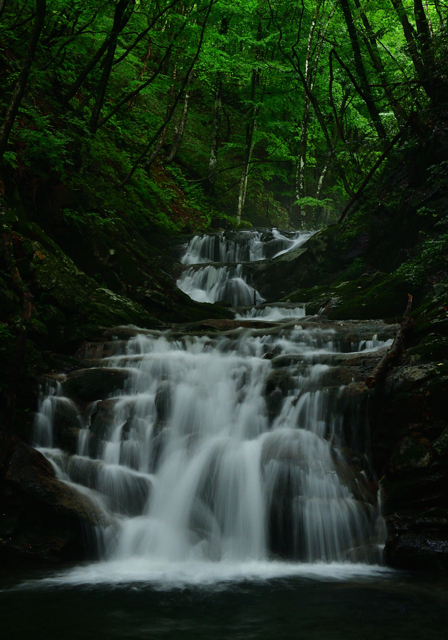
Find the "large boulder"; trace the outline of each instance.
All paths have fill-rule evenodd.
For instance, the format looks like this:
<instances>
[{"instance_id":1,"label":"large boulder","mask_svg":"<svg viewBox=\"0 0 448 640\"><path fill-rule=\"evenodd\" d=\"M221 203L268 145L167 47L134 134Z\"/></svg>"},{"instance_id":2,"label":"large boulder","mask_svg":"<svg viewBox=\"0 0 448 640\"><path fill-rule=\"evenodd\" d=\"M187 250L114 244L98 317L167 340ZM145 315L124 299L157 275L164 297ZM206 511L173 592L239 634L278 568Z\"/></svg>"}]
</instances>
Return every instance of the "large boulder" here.
<instances>
[{"instance_id":1,"label":"large boulder","mask_svg":"<svg viewBox=\"0 0 448 640\"><path fill-rule=\"evenodd\" d=\"M125 369L105 368L90 368L76 371L68 375L62 386L64 394L69 397L78 399L87 402L103 399L110 395L115 391L122 388L129 376L129 372Z\"/></svg>"},{"instance_id":2,"label":"large boulder","mask_svg":"<svg viewBox=\"0 0 448 640\"><path fill-rule=\"evenodd\" d=\"M95 541L97 528L110 524L109 520L94 496L81 493L57 478L52 465L41 453L19 441L13 440L11 453L4 480L0 486L5 515L0 519L0 553L6 561L20 559L57 563L95 556L97 551Z\"/></svg>"}]
</instances>

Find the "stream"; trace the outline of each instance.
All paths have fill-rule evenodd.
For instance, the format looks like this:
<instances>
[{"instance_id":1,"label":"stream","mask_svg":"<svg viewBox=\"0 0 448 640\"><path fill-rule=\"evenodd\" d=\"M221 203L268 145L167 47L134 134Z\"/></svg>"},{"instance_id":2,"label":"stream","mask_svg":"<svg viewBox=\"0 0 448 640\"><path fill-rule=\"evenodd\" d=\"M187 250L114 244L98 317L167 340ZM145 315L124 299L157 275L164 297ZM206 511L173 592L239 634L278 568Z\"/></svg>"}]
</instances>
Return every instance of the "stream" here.
<instances>
[{"instance_id":1,"label":"stream","mask_svg":"<svg viewBox=\"0 0 448 640\"><path fill-rule=\"evenodd\" d=\"M218 332L176 327L163 332L129 329L129 338L114 340L105 351L92 346L90 363L95 371L115 374L121 382L104 397L82 403L69 376L58 376L43 390L34 429L34 445L51 463L58 478L86 496L104 516L105 525L89 535L99 560L64 569L35 571L1 578L0 609L7 638L191 638L408 639L446 637L447 583L392 570L384 565L382 551L386 535L378 482L370 462L366 394L358 393L359 366L372 366L392 343L394 329L380 321L332 323L319 316L310 319L303 304L267 303L245 278L244 263L274 258L305 243L312 234L266 230L196 236L183 246L181 261L184 267L177 286L196 301L225 303L234 309L235 324ZM75 450L60 448L57 427L61 410L75 414L78 426Z\"/></svg>"}]
</instances>

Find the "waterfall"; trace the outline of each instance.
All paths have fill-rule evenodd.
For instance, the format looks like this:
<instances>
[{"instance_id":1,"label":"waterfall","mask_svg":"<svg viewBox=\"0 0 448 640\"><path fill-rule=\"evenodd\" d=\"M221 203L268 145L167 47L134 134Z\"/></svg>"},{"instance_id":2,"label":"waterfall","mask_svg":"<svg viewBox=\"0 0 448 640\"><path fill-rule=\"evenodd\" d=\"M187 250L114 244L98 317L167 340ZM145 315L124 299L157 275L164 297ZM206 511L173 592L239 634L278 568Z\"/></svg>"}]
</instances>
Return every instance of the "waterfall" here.
<instances>
[{"instance_id":1,"label":"waterfall","mask_svg":"<svg viewBox=\"0 0 448 640\"><path fill-rule=\"evenodd\" d=\"M314 232L282 232L276 229L260 231L246 231L195 236L183 246L183 253L181 261L186 267L177 282L179 288L196 301L212 303L219 302L229 304L235 307L242 307L261 303L265 301L258 292L245 281L243 262L253 262L277 257L300 246L312 236Z\"/></svg>"},{"instance_id":2,"label":"waterfall","mask_svg":"<svg viewBox=\"0 0 448 640\"><path fill-rule=\"evenodd\" d=\"M356 337L356 326L328 326L321 319L306 320L304 305L266 305L242 311L239 317L273 321L272 326L196 335L177 331L146 331L108 344L106 357L98 359L98 347L94 348L94 367L77 373L76 377L112 374L118 381L107 396L87 401L70 392L70 374L49 387L41 398L34 431L35 444L53 464L60 478L94 497L115 524L104 533L103 566L141 561L160 568L198 562L224 567L237 563L271 563L278 560L300 563L378 563L384 532L373 472L368 461L368 439L363 408L350 391L350 371L343 364L359 352L371 355L391 344L387 337L361 323ZM54 446L61 442L61 414L77 426L77 444L71 452ZM215 235L211 242L193 240L191 245L198 254L216 249Z\"/></svg>"}]
</instances>

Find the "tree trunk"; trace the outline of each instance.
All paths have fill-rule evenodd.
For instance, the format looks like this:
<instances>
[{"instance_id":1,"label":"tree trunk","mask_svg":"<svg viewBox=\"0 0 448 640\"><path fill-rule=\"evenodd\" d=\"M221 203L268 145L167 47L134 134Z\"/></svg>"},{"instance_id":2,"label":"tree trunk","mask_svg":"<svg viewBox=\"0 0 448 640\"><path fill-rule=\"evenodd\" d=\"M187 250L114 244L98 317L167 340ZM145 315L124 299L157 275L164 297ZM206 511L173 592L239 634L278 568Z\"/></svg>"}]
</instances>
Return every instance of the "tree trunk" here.
<instances>
[{"instance_id":1,"label":"tree trunk","mask_svg":"<svg viewBox=\"0 0 448 640\"><path fill-rule=\"evenodd\" d=\"M237 206L237 221L240 225L242 217L242 211L244 207L246 196L249 170L254 144L254 134L256 130L256 121L255 118L249 126L246 138L246 150L245 159L241 176L239 190Z\"/></svg>"},{"instance_id":2,"label":"tree trunk","mask_svg":"<svg viewBox=\"0 0 448 640\"><path fill-rule=\"evenodd\" d=\"M256 91L256 87L260 79L259 69L256 67L252 69L251 80L251 85L250 100L252 105L251 114L246 126L246 139L244 163L240 181L237 205L237 221L239 225L242 218L242 211L244 207L246 196L249 171L255 140L255 133L257 126L257 119L263 99L265 87L263 89L257 105L255 105ZM257 42L261 41L262 37L262 24L260 19L258 24L257 33Z\"/></svg>"},{"instance_id":3,"label":"tree trunk","mask_svg":"<svg viewBox=\"0 0 448 640\"><path fill-rule=\"evenodd\" d=\"M401 23L403 31L408 47L409 52L418 78L423 82L425 79L425 71L421 60L419 56L414 35L414 31L408 19L402 0L391 0L393 6Z\"/></svg>"},{"instance_id":4,"label":"tree trunk","mask_svg":"<svg viewBox=\"0 0 448 640\"><path fill-rule=\"evenodd\" d=\"M179 123L175 128L174 137L172 147L166 159L166 163L172 162L176 156L181 146L186 123L188 114L189 101L190 97L189 89L193 76L193 70L191 70L187 81L183 106L181 115Z\"/></svg>"},{"instance_id":5,"label":"tree trunk","mask_svg":"<svg viewBox=\"0 0 448 640\"><path fill-rule=\"evenodd\" d=\"M215 91L214 109L213 114L213 119L210 140L210 148L208 168L208 178L211 185L213 186L214 182L214 173L216 169L218 156L218 143L222 109L222 99L221 95L222 89L222 78L220 73L218 73L217 81Z\"/></svg>"},{"instance_id":6,"label":"tree trunk","mask_svg":"<svg viewBox=\"0 0 448 640\"><path fill-rule=\"evenodd\" d=\"M41 32L44 25L46 14L46 0L36 0L36 17L32 29L27 51L23 60L22 67L14 87L8 109L2 126L0 130L0 161L6 150L9 137L17 115L23 97L25 93L28 80L40 37Z\"/></svg>"},{"instance_id":7,"label":"tree trunk","mask_svg":"<svg viewBox=\"0 0 448 640\"><path fill-rule=\"evenodd\" d=\"M174 102L167 115L165 122L163 123L152 137L142 152L135 161L130 171L120 185L123 186L127 184L134 174L140 162L145 158L152 147L157 141L169 122L174 113L178 103L185 88L189 75L193 70L202 48L206 27L210 13L214 3L214 0L210 0L204 20L197 48L194 56L188 68L186 76L179 92ZM146 166L151 166L148 162Z\"/></svg>"},{"instance_id":8,"label":"tree trunk","mask_svg":"<svg viewBox=\"0 0 448 640\"><path fill-rule=\"evenodd\" d=\"M6 5L7 0L0 0L0 19L5 11Z\"/></svg>"},{"instance_id":9,"label":"tree trunk","mask_svg":"<svg viewBox=\"0 0 448 640\"><path fill-rule=\"evenodd\" d=\"M214 182L214 173L216 169L218 156L218 149L219 133L221 121L222 105L222 83L223 79L221 71L218 71L216 81L213 117L210 140L210 148L208 170L208 180L213 190ZM227 34L230 22L230 19L222 17L219 33L222 36Z\"/></svg>"},{"instance_id":10,"label":"tree trunk","mask_svg":"<svg viewBox=\"0 0 448 640\"><path fill-rule=\"evenodd\" d=\"M365 30L364 39L365 44L373 65L381 82L384 92L397 121L400 122L406 119L407 115L405 110L400 103L395 97L392 89L389 83L383 62L377 48L377 44L374 32L365 12L359 0L354 0L355 5L360 15Z\"/></svg>"},{"instance_id":11,"label":"tree trunk","mask_svg":"<svg viewBox=\"0 0 448 640\"><path fill-rule=\"evenodd\" d=\"M118 37L130 19L135 2L135 0L119 0L115 10L114 21L101 76L97 88L95 103L92 112L90 122L90 129L91 133L95 133L98 127L98 122L103 104L105 99L106 91L112 68L118 39Z\"/></svg>"},{"instance_id":12,"label":"tree trunk","mask_svg":"<svg viewBox=\"0 0 448 640\"><path fill-rule=\"evenodd\" d=\"M359 81L365 103L368 110L374 126L378 134L381 139L386 139L387 135L370 89L361 53L360 46L356 29L348 0L339 0L349 35L351 46L353 51L355 68Z\"/></svg>"}]
</instances>

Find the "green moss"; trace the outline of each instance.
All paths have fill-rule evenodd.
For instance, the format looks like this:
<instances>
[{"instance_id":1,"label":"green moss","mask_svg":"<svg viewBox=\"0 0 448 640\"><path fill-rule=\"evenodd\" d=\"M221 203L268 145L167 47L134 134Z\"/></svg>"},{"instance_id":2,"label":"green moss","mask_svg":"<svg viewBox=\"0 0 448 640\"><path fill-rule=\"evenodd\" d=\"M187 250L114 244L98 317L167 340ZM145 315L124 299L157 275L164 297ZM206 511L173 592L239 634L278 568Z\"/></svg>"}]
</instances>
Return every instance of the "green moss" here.
<instances>
[{"instance_id":1,"label":"green moss","mask_svg":"<svg viewBox=\"0 0 448 640\"><path fill-rule=\"evenodd\" d=\"M428 334L417 346L410 349L407 351L408 356L413 356L418 358L418 361L425 362L439 362L443 360L448 360L448 337L441 337L434 334Z\"/></svg>"},{"instance_id":2,"label":"green moss","mask_svg":"<svg viewBox=\"0 0 448 640\"><path fill-rule=\"evenodd\" d=\"M365 288L361 285L357 285L358 293L352 296L348 295L348 299L343 298L343 302L335 310L330 313L330 317L337 319L367 319L401 317L406 309L409 293L418 296L421 292L416 286L411 284L405 277L401 276L384 274L379 282ZM340 295L345 295L342 290Z\"/></svg>"}]
</instances>

